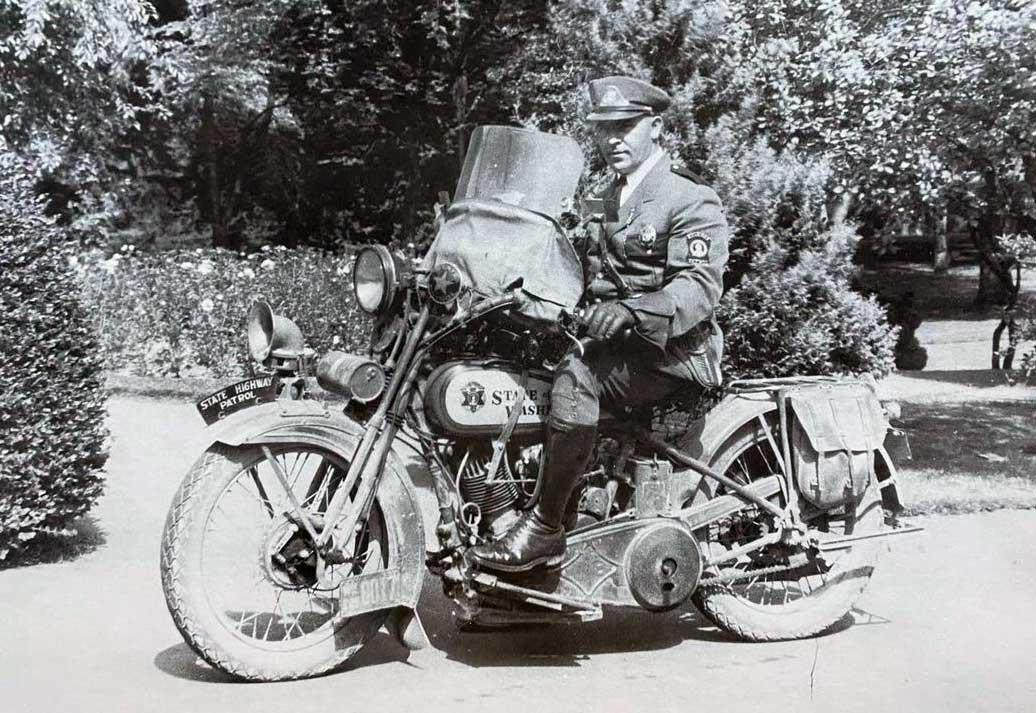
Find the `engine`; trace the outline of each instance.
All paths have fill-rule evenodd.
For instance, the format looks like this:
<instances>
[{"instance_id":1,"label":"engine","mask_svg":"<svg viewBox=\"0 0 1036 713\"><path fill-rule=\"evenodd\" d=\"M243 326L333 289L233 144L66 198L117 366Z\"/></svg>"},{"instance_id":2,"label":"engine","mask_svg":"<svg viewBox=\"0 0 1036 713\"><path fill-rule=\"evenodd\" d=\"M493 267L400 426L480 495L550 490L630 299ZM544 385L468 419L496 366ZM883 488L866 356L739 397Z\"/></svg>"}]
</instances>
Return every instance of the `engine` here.
<instances>
[{"instance_id":1,"label":"engine","mask_svg":"<svg viewBox=\"0 0 1036 713\"><path fill-rule=\"evenodd\" d=\"M422 390L421 409L432 430L453 443L444 451L444 461L454 475L464 502L463 518L482 533L496 535L504 532L534 493L542 451L541 440L549 414L552 376L546 369L527 369L523 385L522 368L513 362L495 359L449 361L436 368L428 377ZM654 455L634 454L632 438L627 435L619 441L607 438L599 444L597 461L592 465L582 492L579 525L605 520L622 511L633 508L638 518L660 516L687 506L700 478L689 471L674 471L671 463ZM493 444L517 411L517 420L501 454L494 460Z\"/></svg>"},{"instance_id":2,"label":"engine","mask_svg":"<svg viewBox=\"0 0 1036 713\"><path fill-rule=\"evenodd\" d=\"M446 463L457 476L459 489L464 500L462 515L467 523L481 532L498 535L505 531L517 516L519 509L526 504L533 495L539 470L540 446L529 446L524 448L508 447L501 456L495 473L490 477L489 473L493 459L492 443L490 439L465 440L457 441L446 457Z\"/></svg>"}]
</instances>

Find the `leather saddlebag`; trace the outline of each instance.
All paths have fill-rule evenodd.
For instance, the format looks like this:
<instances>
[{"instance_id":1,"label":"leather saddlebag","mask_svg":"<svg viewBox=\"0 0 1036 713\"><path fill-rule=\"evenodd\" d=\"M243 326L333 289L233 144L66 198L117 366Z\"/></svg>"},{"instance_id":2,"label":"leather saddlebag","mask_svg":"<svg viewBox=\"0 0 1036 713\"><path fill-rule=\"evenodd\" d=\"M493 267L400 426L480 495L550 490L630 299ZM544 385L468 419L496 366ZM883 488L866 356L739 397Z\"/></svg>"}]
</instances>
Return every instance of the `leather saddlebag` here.
<instances>
[{"instance_id":1,"label":"leather saddlebag","mask_svg":"<svg viewBox=\"0 0 1036 713\"><path fill-rule=\"evenodd\" d=\"M874 474L874 452L882 443L886 425L880 404L873 392L861 382L829 385L815 385L789 393L788 402L792 413L791 440L795 476L802 497L821 510L839 507L862 496Z\"/></svg>"}]
</instances>

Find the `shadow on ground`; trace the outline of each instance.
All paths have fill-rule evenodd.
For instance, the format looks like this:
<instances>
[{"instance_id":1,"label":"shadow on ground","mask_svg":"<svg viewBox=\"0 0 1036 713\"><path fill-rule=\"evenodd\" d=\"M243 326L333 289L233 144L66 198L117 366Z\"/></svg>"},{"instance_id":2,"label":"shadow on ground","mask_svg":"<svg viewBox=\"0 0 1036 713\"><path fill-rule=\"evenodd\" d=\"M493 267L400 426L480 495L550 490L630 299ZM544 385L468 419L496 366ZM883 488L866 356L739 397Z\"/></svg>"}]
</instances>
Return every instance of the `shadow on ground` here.
<instances>
[{"instance_id":1,"label":"shadow on ground","mask_svg":"<svg viewBox=\"0 0 1036 713\"><path fill-rule=\"evenodd\" d=\"M70 535L39 534L21 549L0 562L0 571L20 567L25 567L40 564L49 564L74 560L95 551L106 543L106 535L96 519L91 514L75 519L69 526Z\"/></svg>"},{"instance_id":2,"label":"shadow on ground","mask_svg":"<svg viewBox=\"0 0 1036 713\"><path fill-rule=\"evenodd\" d=\"M935 273L930 265L910 263L882 263L865 269L860 280L862 286L886 299L894 300L901 297L908 291L913 292L915 306L924 320L949 319L964 321L977 321L1000 317L999 307L976 308L974 304L978 286L978 265L967 265L955 266L944 272ZM1036 281L1031 270L1026 270L1022 279L1022 295L1036 293Z\"/></svg>"},{"instance_id":3,"label":"shadow on ground","mask_svg":"<svg viewBox=\"0 0 1036 713\"><path fill-rule=\"evenodd\" d=\"M647 652L669 649L689 640L725 646L743 646L750 645L732 638L707 620L691 605L666 613L651 613L640 609L606 608L603 619L591 623L522 626L509 629L462 632L457 628L453 614L453 604L438 593L439 582L428 575L419 605L422 620L432 648L450 660L475 668L512 667L578 667L599 654ZM184 642L160 651L154 658L155 667L172 677L203 683L228 683L236 680L205 664ZM407 663L421 667L425 655L414 656L382 630L352 659L335 674L393 663ZM889 624L889 619L855 607L818 638L839 634L853 627ZM781 654L772 659L792 657Z\"/></svg>"},{"instance_id":4,"label":"shadow on ground","mask_svg":"<svg viewBox=\"0 0 1036 713\"><path fill-rule=\"evenodd\" d=\"M1015 476L1036 481L1036 434L1033 429L1036 405L1031 402L987 402L904 404L902 424L910 439L913 458L906 466L912 469L933 469L945 474Z\"/></svg>"},{"instance_id":5,"label":"shadow on ground","mask_svg":"<svg viewBox=\"0 0 1036 713\"><path fill-rule=\"evenodd\" d=\"M1022 375L1021 371L1013 371L1009 372L1001 370L982 369L980 370L950 370L918 371L899 371L896 375L902 378L920 382L933 382L958 385L975 388L990 388L1008 386L1012 386L1018 382Z\"/></svg>"},{"instance_id":6,"label":"shadow on ground","mask_svg":"<svg viewBox=\"0 0 1036 713\"><path fill-rule=\"evenodd\" d=\"M154 665L160 670L172 676L182 679L208 683L233 683L237 680L208 665L184 642L170 647L158 653L154 659Z\"/></svg>"}]
</instances>

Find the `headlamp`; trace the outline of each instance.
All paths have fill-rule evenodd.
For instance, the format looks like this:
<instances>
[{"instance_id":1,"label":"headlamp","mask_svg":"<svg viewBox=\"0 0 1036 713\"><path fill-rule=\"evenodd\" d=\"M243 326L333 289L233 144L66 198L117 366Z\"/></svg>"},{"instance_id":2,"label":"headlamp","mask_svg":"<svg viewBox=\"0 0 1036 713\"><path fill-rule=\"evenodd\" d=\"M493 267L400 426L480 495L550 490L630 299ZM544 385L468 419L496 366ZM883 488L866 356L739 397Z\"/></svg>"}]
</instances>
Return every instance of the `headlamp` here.
<instances>
[{"instance_id":1,"label":"headlamp","mask_svg":"<svg viewBox=\"0 0 1036 713\"><path fill-rule=\"evenodd\" d=\"M353 271L353 281L354 295L359 306L364 311L373 315L379 315L385 312L393 303L399 291L401 282L400 267L391 253L383 245L365 247L357 253Z\"/></svg>"}]
</instances>

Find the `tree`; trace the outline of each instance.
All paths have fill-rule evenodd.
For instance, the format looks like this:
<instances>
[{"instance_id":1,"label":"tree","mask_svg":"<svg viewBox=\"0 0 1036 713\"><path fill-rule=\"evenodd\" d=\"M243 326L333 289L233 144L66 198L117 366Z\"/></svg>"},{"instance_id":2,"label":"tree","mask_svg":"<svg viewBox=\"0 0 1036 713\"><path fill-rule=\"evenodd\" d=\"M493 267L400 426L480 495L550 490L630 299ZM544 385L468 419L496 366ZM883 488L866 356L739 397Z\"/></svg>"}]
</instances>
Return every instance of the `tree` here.
<instances>
[{"instance_id":1,"label":"tree","mask_svg":"<svg viewBox=\"0 0 1036 713\"><path fill-rule=\"evenodd\" d=\"M733 4L727 40L738 69L718 84L729 97L754 93L761 97L755 124L776 145L795 145L810 153L827 155L836 173L831 203L845 212L854 201L857 216L921 216L934 225L951 209L967 218L983 261L983 286L994 285L987 277L994 276L1011 292L1010 258L996 251L996 234L1020 230L1036 236L1034 134L1033 112L1036 104L1032 47L1036 39L1033 4L1002 0L967 1L938 0L904 3L809 0L794 3L766 0L757 4ZM987 301L992 291L982 290L980 300Z\"/></svg>"},{"instance_id":2,"label":"tree","mask_svg":"<svg viewBox=\"0 0 1036 713\"><path fill-rule=\"evenodd\" d=\"M147 51L139 40L152 12L145 0L111 0L100 5L69 0L0 0L0 117L0 152L17 152L32 159L40 178L66 187L65 195L75 194L80 201L99 200L115 165L129 148L127 139L139 125L138 110L143 98L136 92L131 73Z\"/></svg>"}]
</instances>

